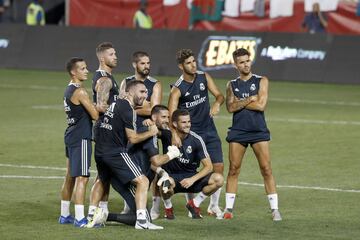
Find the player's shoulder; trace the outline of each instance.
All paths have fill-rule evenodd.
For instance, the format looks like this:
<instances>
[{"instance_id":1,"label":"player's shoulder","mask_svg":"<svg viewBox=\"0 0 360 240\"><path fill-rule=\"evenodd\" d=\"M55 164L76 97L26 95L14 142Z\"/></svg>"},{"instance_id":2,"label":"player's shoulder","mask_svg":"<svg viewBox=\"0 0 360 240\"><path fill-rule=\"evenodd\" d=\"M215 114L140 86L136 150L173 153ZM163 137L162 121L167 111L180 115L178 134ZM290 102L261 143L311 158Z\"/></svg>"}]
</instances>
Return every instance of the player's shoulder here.
<instances>
[{"instance_id":1,"label":"player's shoulder","mask_svg":"<svg viewBox=\"0 0 360 240\"><path fill-rule=\"evenodd\" d=\"M125 80L127 82L135 79L135 75L132 75L127 77L123 80Z\"/></svg>"},{"instance_id":2,"label":"player's shoulder","mask_svg":"<svg viewBox=\"0 0 360 240\"><path fill-rule=\"evenodd\" d=\"M198 70L197 69L196 74L201 75L206 75L206 73L202 71Z\"/></svg>"},{"instance_id":3,"label":"player's shoulder","mask_svg":"<svg viewBox=\"0 0 360 240\"><path fill-rule=\"evenodd\" d=\"M264 77L264 76L256 74L253 73L252 76L256 78L259 78L260 79Z\"/></svg>"},{"instance_id":4,"label":"player's shoulder","mask_svg":"<svg viewBox=\"0 0 360 240\"><path fill-rule=\"evenodd\" d=\"M151 76L148 76L147 78L150 82L155 83L159 82L158 81L157 79Z\"/></svg>"},{"instance_id":5,"label":"player's shoulder","mask_svg":"<svg viewBox=\"0 0 360 240\"><path fill-rule=\"evenodd\" d=\"M173 84L173 86L179 88L180 86L184 81L183 75L181 75L177 81Z\"/></svg>"},{"instance_id":6,"label":"player's shoulder","mask_svg":"<svg viewBox=\"0 0 360 240\"><path fill-rule=\"evenodd\" d=\"M195 140L197 142L204 143L203 138L199 135L196 133L192 131L190 131L189 134L193 140Z\"/></svg>"},{"instance_id":7,"label":"player's shoulder","mask_svg":"<svg viewBox=\"0 0 360 240\"><path fill-rule=\"evenodd\" d=\"M94 75L100 78L101 77L109 77L108 73L104 70L100 69L99 69L97 70L96 70Z\"/></svg>"}]
</instances>

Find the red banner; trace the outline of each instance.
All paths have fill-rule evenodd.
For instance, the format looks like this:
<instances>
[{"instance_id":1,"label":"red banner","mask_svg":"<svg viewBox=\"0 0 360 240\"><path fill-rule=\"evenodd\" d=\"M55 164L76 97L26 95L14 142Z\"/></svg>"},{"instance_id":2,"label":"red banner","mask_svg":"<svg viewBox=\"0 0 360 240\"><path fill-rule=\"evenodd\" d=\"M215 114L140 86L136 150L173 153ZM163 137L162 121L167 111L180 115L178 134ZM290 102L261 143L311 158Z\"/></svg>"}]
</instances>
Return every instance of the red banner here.
<instances>
[{"instance_id":1,"label":"red banner","mask_svg":"<svg viewBox=\"0 0 360 240\"><path fill-rule=\"evenodd\" d=\"M133 27L133 17L140 5L140 0L94 0L90 1L84 0L71 0L69 3L69 25L74 26L115 27L122 27L129 28ZM233 31L260 32L304 32L301 26L305 15L304 8L304 2L300 0L295 0L294 9L294 15L290 17L269 18L269 1L266 2L265 9L265 18L260 18L251 13L243 13L237 18L225 17L219 22L199 21L194 24L193 29L200 30ZM179 4L172 6L163 6L163 0L148 0L148 7L147 11L153 20L154 28L181 29L188 29L189 23L190 11L186 5L186 0L182 0ZM328 17L328 27L327 32L335 34L360 34L360 17L356 17L356 4L340 1L336 12L330 12L326 13Z\"/></svg>"}]
</instances>

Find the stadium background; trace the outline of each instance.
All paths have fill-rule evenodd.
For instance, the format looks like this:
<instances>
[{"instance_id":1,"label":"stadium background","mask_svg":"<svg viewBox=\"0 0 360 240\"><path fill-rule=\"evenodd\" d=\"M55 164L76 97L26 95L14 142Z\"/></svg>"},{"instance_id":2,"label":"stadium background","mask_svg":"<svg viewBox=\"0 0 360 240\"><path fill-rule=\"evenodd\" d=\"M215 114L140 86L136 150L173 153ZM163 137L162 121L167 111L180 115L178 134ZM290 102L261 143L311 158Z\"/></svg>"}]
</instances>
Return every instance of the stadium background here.
<instances>
[{"instance_id":1,"label":"stadium background","mask_svg":"<svg viewBox=\"0 0 360 240\"><path fill-rule=\"evenodd\" d=\"M0 145L0 239L111 239L115 238L134 239L275 239L358 239L360 222L358 201L360 192L359 174L360 166L359 160L360 150L357 146L360 133L359 36L334 34L312 35L301 33L198 31L156 29L151 31L117 28L61 27L57 26L29 27L22 24L0 24L0 102L1 106ZM183 196L176 196L174 200L177 219L172 222L161 219L158 223L165 226L165 231L140 233L126 226L109 226L103 229L75 229L71 226L61 226L56 222L59 212L59 191L64 173L64 159L63 132L65 128L65 116L61 105L63 90L69 79L63 68L66 60L75 55L86 58L91 72L97 68L94 48L100 41L113 41L118 52L119 66L115 72L117 81L133 73L130 63L130 56L133 51L141 49L149 52L152 57L152 74L162 81L164 88L163 103L167 103L169 89L165 87L174 82L179 74L174 58L177 48L191 47L200 56L199 61L206 62L203 53L209 50L210 40L221 41L228 46L234 41L238 44L249 44L255 49L254 72L270 77L270 95L266 115L272 135L271 149L273 170L279 187L280 206L284 220L275 224L271 220L256 160L250 150L247 154L240 178L234 219L230 221L220 221L207 217L200 221L189 220L186 216ZM223 143L224 159L228 156L228 147L224 139L232 118L223 107L220 114L215 120ZM227 65L220 70L209 69L224 94L226 81L236 76L236 71ZM118 211L123 207L117 193L112 193L110 209ZM314 51L318 59L309 59L293 53L293 49ZM85 85L90 88L89 80ZM268 54L270 46L273 52ZM204 211L207 202L202 205ZM222 196L221 205L225 202Z\"/></svg>"}]
</instances>

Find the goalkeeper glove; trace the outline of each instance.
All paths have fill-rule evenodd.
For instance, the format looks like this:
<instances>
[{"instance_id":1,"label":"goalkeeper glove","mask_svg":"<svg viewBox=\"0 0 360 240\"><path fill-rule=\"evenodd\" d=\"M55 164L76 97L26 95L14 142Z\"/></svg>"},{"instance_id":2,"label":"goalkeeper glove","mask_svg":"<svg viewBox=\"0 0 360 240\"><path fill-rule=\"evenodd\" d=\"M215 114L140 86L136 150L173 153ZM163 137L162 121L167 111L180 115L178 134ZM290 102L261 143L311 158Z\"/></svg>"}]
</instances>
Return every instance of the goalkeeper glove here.
<instances>
[{"instance_id":1,"label":"goalkeeper glove","mask_svg":"<svg viewBox=\"0 0 360 240\"><path fill-rule=\"evenodd\" d=\"M176 146L172 145L173 146L168 146L168 152L166 153L168 156L170 160L171 160L180 156L180 152L178 148Z\"/></svg>"},{"instance_id":2,"label":"goalkeeper glove","mask_svg":"<svg viewBox=\"0 0 360 240\"><path fill-rule=\"evenodd\" d=\"M160 178L159 179L157 183L157 185L162 187L162 191L165 193L167 193L170 189L170 179L168 173L160 167L158 167L156 171L159 175Z\"/></svg>"}]
</instances>

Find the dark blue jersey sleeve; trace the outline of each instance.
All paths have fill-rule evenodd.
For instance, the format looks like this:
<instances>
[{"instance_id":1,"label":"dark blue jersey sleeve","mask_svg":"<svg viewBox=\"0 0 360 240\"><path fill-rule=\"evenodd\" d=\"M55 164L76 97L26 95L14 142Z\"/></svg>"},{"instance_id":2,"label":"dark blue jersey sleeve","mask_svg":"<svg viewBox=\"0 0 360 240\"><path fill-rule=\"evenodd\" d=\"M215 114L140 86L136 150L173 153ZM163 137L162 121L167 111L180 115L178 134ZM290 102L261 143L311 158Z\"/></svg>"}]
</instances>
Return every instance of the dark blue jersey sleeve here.
<instances>
[{"instance_id":1,"label":"dark blue jersey sleeve","mask_svg":"<svg viewBox=\"0 0 360 240\"><path fill-rule=\"evenodd\" d=\"M130 129L137 131L136 130L136 112L129 106L127 110L122 113L123 118L124 122L124 127Z\"/></svg>"}]
</instances>

